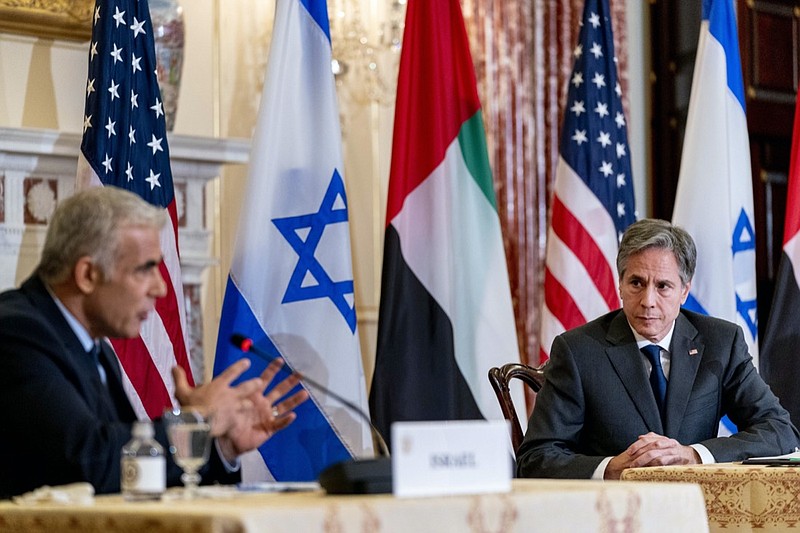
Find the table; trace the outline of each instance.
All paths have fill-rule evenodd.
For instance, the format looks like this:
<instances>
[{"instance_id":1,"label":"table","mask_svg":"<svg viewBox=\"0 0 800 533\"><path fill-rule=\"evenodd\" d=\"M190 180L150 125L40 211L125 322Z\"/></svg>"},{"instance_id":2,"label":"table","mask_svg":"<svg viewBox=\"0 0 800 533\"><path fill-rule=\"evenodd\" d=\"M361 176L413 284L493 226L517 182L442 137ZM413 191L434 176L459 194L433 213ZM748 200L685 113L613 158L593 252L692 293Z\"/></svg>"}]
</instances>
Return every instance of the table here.
<instances>
[{"instance_id":1,"label":"table","mask_svg":"<svg viewBox=\"0 0 800 533\"><path fill-rule=\"evenodd\" d=\"M558 531L605 532L628 531L665 532L684 531L707 532L707 521L701 489L695 484L536 480L514 480L512 493L501 494L400 499L389 495L352 496L327 496L321 491L302 493L239 493L229 499L135 503L124 502L119 496L99 496L91 506L75 507L41 504L21 506L9 501L0 502L0 532L93 532L125 532L129 531L213 533L264 532L276 533L337 532L446 532L456 531L487 532Z\"/></svg>"},{"instance_id":2,"label":"table","mask_svg":"<svg viewBox=\"0 0 800 533\"><path fill-rule=\"evenodd\" d=\"M702 488L705 498L710 530L727 532L759 530L764 531L784 531L794 529L800 530L800 469L793 467L770 467L737 463L721 463L709 465L658 467L629 469L622 472L622 480L667 482L674 481L698 483Z\"/></svg>"}]
</instances>

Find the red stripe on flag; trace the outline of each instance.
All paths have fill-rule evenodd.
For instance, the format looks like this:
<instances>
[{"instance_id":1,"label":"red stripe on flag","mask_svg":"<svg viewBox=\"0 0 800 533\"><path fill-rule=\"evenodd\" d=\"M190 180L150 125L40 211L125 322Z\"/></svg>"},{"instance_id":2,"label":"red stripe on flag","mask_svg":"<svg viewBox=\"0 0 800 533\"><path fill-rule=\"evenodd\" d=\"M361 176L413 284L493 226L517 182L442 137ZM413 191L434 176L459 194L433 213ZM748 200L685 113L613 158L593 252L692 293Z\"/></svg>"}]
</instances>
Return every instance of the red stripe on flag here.
<instances>
[{"instance_id":1,"label":"red stripe on flag","mask_svg":"<svg viewBox=\"0 0 800 533\"><path fill-rule=\"evenodd\" d=\"M552 217L552 227L554 232L578 258L588 273L590 278L608 305L610 310L618 308L619 304L613 272L605 256L590 233L561 201L557 195L553 198ZM575 280L575 290L586 280Z\"/></svg>"},{"instance_id":2,"label":"red stripe on flag","mask_svg":"<svg viewBox=\"0 0 800 533\"><path fill-rule=\"evenodd\" d=\"M178 301L169 272L164 262L159 265L161 274L165 281L167 289L167 294L163 297L156 300L156 311L159 315L163 324L165 330L172 344L176 363L184 369L190 384L194 385L192 374L185 344L178 306Z\"/></svg>"},{"instance_id":3,"label":"red stripe on flag","mask_svg":"<svg viewBox=\"0 0 800 533\"><path fill-rule=\"evenodd\" d=\"M793 136L788 181L787 202L783 240L784 247L800 230L800 191L797 190L800 182L800 93L798 93L795 112L793 131Z\"/></svg>"},{"instance_id":4,"label":"red stripe on flag","mask_svg":"<svg viewBox=\"0 0 800 533\"><path fill-rule=\"evenodd\" d=\"M174 232L174 242L176 243L176 247L175 252L179 260L180 256L180 248L178 244L179 242L178 236L179 232L179 223L177 214L176 201L173 195L172 201L168 204L167 209L167 213L171 220L171 226Z\"/></svg>"},{"instance_id":5,"label":"red stripe on flag","mask_svg":"<svg viewBox=\"0 0 800 533\"><path fill-rule=\"evenodd\" d=\"M456 139L462 125L480 109L473 64L469 52L469 44L459 3L453 0L408 2L406 21L413 20L414 31L409 31L410 24L406 26L399 71L387 211L386 227L400 211L407 195L426 179L443 160L448 146Z\"/></svg>"},{"instance_id":6,"label":"red stripe on flag","mask_svg":"<svg viewBox=\"0 0 800 533\"><path fill-rule=\"evenodd\" d=\"M549 358L549 352L548 354L540 344L539 357L539 364L542 364L546 362Z\"/></svg>"},{"instance_id":7,"label":"red stripe on flag","mask_svg":"<svg viewBox=\"0 0 800 533\"><path fill-rule=\"evenodd\" d=\"M172 405L170 395L152 359L150 354L141 337L130 339L111 339L111 343L124 370L138 394L149 417L153 419L161 416L165 408Z\"/></svg>"},{"instance_id":8,"label":"red stripe on flag","mask_svg":"<svg viewBox=\"0 0 800 533\"><path fill-rule=\"evenodd\" d=\"M587 321L576 304L571 294L552 274L548 268L546 268L544 285L545 291L545 304L555 318L568 330L581 325Z\"/></svg>"}]
</instances>

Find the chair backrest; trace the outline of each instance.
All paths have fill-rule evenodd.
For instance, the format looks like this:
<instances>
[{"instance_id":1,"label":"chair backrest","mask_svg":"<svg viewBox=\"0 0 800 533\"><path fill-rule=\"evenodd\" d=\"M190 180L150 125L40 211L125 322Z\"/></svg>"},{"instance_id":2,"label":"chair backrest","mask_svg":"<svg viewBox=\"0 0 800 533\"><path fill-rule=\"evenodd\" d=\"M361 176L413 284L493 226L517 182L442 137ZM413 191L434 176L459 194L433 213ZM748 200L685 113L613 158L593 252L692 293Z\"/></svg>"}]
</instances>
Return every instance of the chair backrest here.
<instances>
[{"instance_id":1,"label":"chair backrest","mask_svg":"<svg viewBox=\"0 0 800 533\"><path fill-rule=\"evenodd\" d=\"M510 393L509 382L515 378L519 379L529 386L535 395L541 388L544 383L544 369L547 362L538 367L534 367L519 363L509 363L498 367L491 368L488 373L489 380L497 397L503 415L510 422L512 442L515 454L522 442L524 435L521 424Z\"/></svg>"}]
</instances>

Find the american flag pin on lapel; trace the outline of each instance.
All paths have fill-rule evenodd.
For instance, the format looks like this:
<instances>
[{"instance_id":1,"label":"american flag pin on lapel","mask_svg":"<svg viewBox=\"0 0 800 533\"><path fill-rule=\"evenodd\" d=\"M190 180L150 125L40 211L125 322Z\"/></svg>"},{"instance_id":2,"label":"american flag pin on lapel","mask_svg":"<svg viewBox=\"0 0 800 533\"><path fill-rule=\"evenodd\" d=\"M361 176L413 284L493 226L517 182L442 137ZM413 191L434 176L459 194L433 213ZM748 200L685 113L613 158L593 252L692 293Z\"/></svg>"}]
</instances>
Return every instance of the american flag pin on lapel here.
<instances>
[{"instance_id":1,"label":"american flag pin on lapel","mask_svg":"<svg viewBox=\"0 0 800 533\"><path fill-rule=\"evenodd\" d=\"M693 348L689 350L689 355L696 355L698 352L699 351L695 348Z\"/></svg>"}]
</instances>

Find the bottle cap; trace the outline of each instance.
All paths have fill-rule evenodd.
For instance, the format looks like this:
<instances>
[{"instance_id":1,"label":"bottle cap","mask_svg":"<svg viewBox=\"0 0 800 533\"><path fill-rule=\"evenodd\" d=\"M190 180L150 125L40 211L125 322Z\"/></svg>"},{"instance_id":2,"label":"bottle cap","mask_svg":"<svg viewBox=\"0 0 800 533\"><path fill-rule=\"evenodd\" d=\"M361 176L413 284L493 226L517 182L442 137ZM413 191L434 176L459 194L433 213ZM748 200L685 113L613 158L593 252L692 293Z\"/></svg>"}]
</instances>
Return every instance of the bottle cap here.
<instances>
[{"instance_id":1,"label":"bottle cap","mask_svg":"<svg viewBox=\"0 0 800 533\"><path fill-rule=\"evenodd\" d=\"M136 421L133 426L132 433L134 437L143 438L152 438L154 435L154 429L151 421Z\"/></svg>"}]
</instances>

